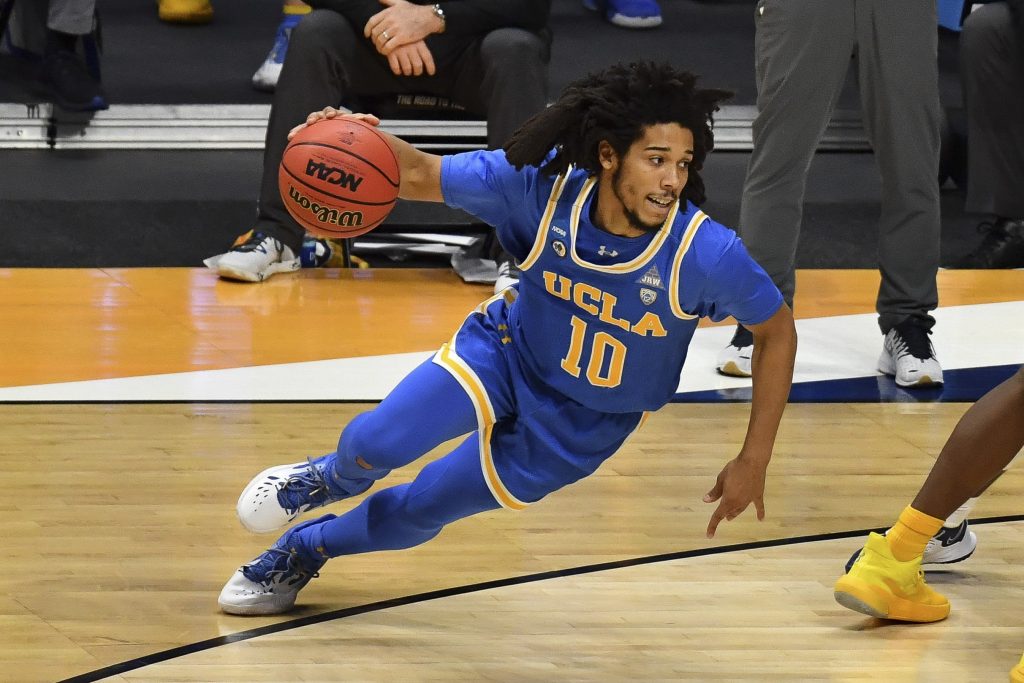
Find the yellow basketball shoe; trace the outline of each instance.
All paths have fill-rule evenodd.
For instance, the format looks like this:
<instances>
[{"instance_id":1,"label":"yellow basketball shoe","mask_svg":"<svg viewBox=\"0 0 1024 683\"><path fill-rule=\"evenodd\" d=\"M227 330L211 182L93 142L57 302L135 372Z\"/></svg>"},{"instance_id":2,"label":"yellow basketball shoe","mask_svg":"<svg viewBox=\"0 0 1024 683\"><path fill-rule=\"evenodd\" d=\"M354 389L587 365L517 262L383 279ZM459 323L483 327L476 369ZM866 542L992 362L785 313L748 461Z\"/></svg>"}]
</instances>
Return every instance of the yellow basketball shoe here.
<instances>
[{"instance_id":1,"label":"yellow basketball shoe","mask_svg":"<svg viewBox=\"0 0 1024 683\"><path fill-rule=\"evenodd\" d=\"M198 24L210 22L213 17L213 8L209 0L158 0L159 8L159 18L163 21L171 23L179 23Z\"/></svg>"},{"instance_id":2,"label":"yellow basketball shoe","mask_svg":"<svg viewBox=\"0 0 1024 683\"><path fill-rule=\"evenodd\" d=\"M1021 661L1011 670L1009 679L1011 683L1024 683L1024 656L1022 656Z\"/></svg>"},{"instance_id":3,"label":"yellow basketball shoe","mask_svg":"<svg viewBox=\"0 0 1024 683\"><path fill-rule=\"evenodd\" d=\"M835 599L843 606L858 612L879 618L915 622L932 622L944 619L948 616L950 609L949 601L942 595L932 590L924 580L920 556L907 562L900 562L894 558L885 537L876 533L871 533L865 546L859 557L847 573L836 582L834 590Z\"/></svg>"}]
</instances>

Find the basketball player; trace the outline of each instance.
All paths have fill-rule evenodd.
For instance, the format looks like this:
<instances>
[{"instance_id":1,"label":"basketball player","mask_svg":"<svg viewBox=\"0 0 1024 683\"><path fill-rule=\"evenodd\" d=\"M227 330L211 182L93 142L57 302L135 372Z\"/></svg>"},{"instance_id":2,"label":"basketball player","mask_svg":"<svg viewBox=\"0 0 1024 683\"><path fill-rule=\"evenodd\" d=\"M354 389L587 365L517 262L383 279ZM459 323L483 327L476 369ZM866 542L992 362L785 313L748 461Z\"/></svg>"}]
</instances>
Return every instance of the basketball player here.
<instances>
[{"instance_id":1,"label":"basketball player","mask_svg":"<svg viewBox=\"0 0 1024 683\"><path fill-rule=\"evenodd\" d=\"M713 146L712 115L727 92L696 88L694 75L663 64L618 65L572 83L554 104L522 125L503 150L434 156L388 135L401 166L400 197L460 207L496 227L504 247L522 263L522 281L480 305L435 356L411 372L374 410L356 417L343 431L336 451L307 462L270 468L253 479L239 498L238 513L244 526L260 533L284 526L301 513L366 491L374 482L453 437L470 434L454 451L425 467L412 482L379 491L340 518L330 514L294 526L267 551L235 572L219 596L220 608L232 614L272 614L291 609L298 593L331 557L415 546L435 537L447 523L500 506L516 511L595 471L652 412L672 399L698 318L736 316L758 339L751 413L742 451L725 465L704 501L717 504L706 531L711 538L722 519L732 520L753 503L759 520L764 516L763 492L767 467L792 380L796 334L791 312L765 272L749 257L735 233L710 219L696 207L706 198L699 171ZM329 108L309 115L306 126L342 114ZM375 116L355 115L376 126Z\"/></svg>"},{"instance_id":2,"label":"basketball player","mask_svg":"<svg viewBox=\"0 0 1024 683\"><path fill-rule=\"evenodd\" d=\"M871 532L864 548L850 569L835 585L835 599L847 608L876 617L913 622L933 622L946 618L951 610L948 600L928 586L920 570L926 545L952 512L998 477L1024 445L1024 373L1023 369L984 396L965 413L944 446L924 484L911 505L904 509L895 524L885 536ZM1011 673L1011 682L1024 683L1024 662L1024 657Z\"/></svg>"}]
</instances>

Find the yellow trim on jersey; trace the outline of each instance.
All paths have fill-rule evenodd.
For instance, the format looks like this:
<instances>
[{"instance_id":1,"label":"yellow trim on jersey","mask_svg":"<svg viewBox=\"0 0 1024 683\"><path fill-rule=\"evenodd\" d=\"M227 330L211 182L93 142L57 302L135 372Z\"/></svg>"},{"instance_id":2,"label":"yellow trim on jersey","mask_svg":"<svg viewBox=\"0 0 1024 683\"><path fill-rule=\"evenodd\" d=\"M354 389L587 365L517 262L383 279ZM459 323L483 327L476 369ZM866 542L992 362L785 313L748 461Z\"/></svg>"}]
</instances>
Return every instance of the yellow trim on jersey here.
<instances>
[{"instance_id":1,"label":"yellow trim on jersey","mask_svg":"<svg viewBox=\"0 0 1024 683\"><path fill-rule=\"evenodd\" d=\"M669 296L672 313L678 318L686 320L698 317L687 313L681 307L679 292L681 285L680 278L682 261L692 242L700 226L707 217L703 212L698 210L691 219L686 228L679 246L674 257L669 280Z\"/></svg>"},{"instance_id":2,"label":"yellow trim on jersey","mask_svg":"<svg viewBox=\"0 0 1024 683\"><path fill-rule=\"evenodd\" d=\"M494 497L503 507L514 510L523 510L528 504L516 498L501 481L494 464L490 440L496 417L484 384L470 366L457 355L455 337L453 336L450 342L443 344L440 350L433 356L433 361L451 374L466 392L474 406L476 412L479 432L479 448L482 473L489 489ZM506 290L488 301L492 301L512 291Z\"/></svg>"},{"instance_id":3,"label":"yellow trim on jersey","mask_svg":"<svg viewBox=\"0 0 1024 683\"><path fill-rule=\"evenodd\" d=\"M546 244L550 221L564 188L568 175L574 170L571 165L565 173L557 177L550 193L545 211L538 225L534 244L530 252L518 268L523 271L528 270L542 254Z\"/></svg>"},{"instance_id":4,"label":"yellow trim on jersey","mask_svg":"<svg viewBox=\"0 0 1024 683\"><path fill-rule=\"evenodd\" d=\"M664 244L670 232L680 205L678 199L672 207L666 219L644 252L628 262L608 265L599 265L588 262L579 257L576 251L577 234L580 216L584 205L589 194L597 182L597 177L591 176L581 189L573 205L570 222L571 244L570 254L576 264L587 269L606 272L623 273L637 270L646 264L658 251Z\"/></svg>"}]
</instances>

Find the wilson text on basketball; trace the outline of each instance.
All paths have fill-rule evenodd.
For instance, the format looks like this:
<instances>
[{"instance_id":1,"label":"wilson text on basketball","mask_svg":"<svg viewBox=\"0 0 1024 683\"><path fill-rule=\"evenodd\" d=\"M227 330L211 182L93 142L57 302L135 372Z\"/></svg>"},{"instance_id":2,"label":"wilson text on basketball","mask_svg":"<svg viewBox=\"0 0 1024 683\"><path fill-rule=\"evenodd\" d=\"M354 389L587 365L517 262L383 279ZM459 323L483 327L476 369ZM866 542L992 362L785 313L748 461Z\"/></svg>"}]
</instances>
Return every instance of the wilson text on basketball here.
<instances>
[{"instance_id":1,"label":"wilson text on basketball","mask_svg":"<svg viewBox=\"0 0 1024 683\"><path fill-rule=\"evenodd\" d=\"M332 224L344 227L357 227L363 224L363 213L359 211L353 211L341 210L323 205L311 200L300 192L295 187L290 185L288 191L290 199L298 206L313 213L319 222Z\"/></svg>"}]
</instances>

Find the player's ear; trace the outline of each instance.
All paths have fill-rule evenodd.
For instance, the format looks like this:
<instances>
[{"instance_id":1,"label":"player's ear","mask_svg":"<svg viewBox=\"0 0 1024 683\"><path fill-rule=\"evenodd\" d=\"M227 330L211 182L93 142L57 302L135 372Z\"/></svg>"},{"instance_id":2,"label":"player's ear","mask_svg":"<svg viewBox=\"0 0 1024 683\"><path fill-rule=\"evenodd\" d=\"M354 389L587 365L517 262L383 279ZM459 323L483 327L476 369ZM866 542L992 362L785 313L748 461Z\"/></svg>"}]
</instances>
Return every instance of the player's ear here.
<instances>
[{"instance_id":1,"label":"player's ear","mask_svg":"<svg viewBox=\"0 0 1024 683\"><path fill-rule=\"evenodd\" d=\"M608 171L613 171L617 167L618 161L618 156L613 146L606 140L601 140L598 145L598 158L602 168Z\"/></svg>"}]
</instances>

